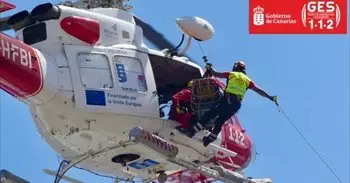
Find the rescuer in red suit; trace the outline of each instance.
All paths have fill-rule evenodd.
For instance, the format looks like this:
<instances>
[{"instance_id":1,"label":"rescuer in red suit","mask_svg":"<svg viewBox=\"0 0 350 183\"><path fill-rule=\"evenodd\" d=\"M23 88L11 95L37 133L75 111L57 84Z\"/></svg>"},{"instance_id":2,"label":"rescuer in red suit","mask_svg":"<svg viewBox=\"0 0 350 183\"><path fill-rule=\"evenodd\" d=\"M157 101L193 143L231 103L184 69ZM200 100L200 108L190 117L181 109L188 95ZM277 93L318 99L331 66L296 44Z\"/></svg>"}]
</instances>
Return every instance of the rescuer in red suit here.
<instances>
[{"instance_id":1,"label":"rescuer in red suit","mask_svg":"<svg viewBox=\"0 0 350 183\"><path fill-rule=\"evenodd\" d=\"M193 82L191 81L189 82L188 82L187 86L188 87L183 89L174 95L172 97L172 105L169 114L169 119L174 120L180 123L182 128L187 128L188 126L188 122L192 116L192 109L191 104L192 90L191 92Z\"/></svg>"}]
</instances>

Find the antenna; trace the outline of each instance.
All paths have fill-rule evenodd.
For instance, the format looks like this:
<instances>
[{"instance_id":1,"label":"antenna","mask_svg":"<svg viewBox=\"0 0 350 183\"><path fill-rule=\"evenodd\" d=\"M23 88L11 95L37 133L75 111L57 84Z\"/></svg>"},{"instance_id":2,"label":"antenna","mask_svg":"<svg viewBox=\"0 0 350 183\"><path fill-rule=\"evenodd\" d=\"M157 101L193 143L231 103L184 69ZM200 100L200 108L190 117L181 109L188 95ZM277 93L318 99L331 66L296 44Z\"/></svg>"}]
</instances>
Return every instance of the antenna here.
<instances>
[{"instance_id":1,"label":"antenna","mask_svg":"<svg viewBox=\"0 0 350 183\"><path fill-rule=\"evenodd\" d=\"M133 7L131 5L127 4L125 4L125 1L130 1L128 0L78 0L74 2L73 2L69 0L65 0L58 4L60 5L78 8L81 9L103 8L112 8L121 9L126 11L130 11Z\"/></svg>"}]
</instances>

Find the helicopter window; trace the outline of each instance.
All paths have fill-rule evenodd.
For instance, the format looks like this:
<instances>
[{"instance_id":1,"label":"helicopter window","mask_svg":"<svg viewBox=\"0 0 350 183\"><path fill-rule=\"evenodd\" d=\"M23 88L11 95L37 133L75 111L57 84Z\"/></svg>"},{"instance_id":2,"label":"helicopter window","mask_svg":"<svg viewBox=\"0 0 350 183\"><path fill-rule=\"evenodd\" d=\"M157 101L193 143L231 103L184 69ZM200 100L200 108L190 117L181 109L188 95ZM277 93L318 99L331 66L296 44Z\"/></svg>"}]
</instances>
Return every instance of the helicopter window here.
<instances>
[{"instance_id":1,"label":"helicopter window","mask_svg":"<svg viewBox=\"0 0 350 183\"><path fill-rule=\"evenodd\" d=\"M123 91L132 92L147 92L147 86L143 68L139 59L134 58L130 57L116 56L114 58L114 63L116 71L116 74L118 78L119 84L121 87Z\"/></svg>"},{"instance_id":2,"label":"helicopter window","mask_svg":"<svg viewBox=\"0 0 350 183\"><path fill-rule=\"evenodd\" d=\"M82 85L86 88L113 88L113 81L110 67L108 59L106 55L101 54L83 53L79 53L78 56L78 61L81 79Z\"/></svg>"}]
</instances>

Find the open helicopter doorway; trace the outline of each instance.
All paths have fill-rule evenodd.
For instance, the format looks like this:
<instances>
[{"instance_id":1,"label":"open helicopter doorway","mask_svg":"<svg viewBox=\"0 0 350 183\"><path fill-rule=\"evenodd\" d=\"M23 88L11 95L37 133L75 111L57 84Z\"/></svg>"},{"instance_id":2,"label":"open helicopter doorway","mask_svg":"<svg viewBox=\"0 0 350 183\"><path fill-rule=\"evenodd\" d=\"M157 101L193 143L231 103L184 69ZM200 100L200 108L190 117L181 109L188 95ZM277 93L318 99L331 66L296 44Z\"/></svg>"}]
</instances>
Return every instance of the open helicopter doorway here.
<instances>
[{"instance_id":1,"label":"open helicopter doorway","mask_svg":"<svg viewBox=\"0 0 350 183\"><path fill-rule=\"evenodd\" d=\"M200 66L194 63L190 62L185 62L180 59L175 59L153 54L149 54L149 58L152 65L153 72L155 80L157 90L159 97L159 105L164 104L171 100L172 95L186 87L188 82L193 79L198 79L202 77L202 72Z\"/></svg>"},{"instance_id":2,"label":"open helicopter doorway","mask_svg":"<svg viewBox=\"0 0 350 183\"><path fill-rule=\"evenodd\" d=\"M183 59L171 58L166 57L154 54L148 54L152 67L157 91L159 99L160 113L160 117L164 117L167 112L163 111L163 108L168 106L167 104L171 99L173 95L185 88L187 84L190 80L202 78L202 74L201 67L194 63L187 61L183 61Z\"/></svg>"}]
</instances>

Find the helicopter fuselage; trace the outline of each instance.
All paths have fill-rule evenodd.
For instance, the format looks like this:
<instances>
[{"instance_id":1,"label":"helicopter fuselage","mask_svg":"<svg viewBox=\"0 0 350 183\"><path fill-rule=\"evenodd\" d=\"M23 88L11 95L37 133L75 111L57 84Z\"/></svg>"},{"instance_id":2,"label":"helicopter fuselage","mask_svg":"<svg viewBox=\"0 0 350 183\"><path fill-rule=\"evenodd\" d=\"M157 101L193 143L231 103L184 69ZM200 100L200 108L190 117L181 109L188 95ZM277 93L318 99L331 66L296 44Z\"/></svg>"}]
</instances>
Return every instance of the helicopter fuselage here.
<instances>
[{"instance_id":1,"label":"helicopter fuselage","mask_svg":"<svg viewBox=\"0 0 350 183\"><path fill-rule=\"evenodd\" d=\"M129 132L133 127L140 127L169 141L171 132L179 123L161 118L159 109L166 99L184 86L187 81L201 77L203 73L200 66L189 61L182 57L173 56L169 58L165 53L150 49L143 44L142 29L135 24L131 15L127 11L112 9L95 9L88 11L62 6L52 7L45 5L33 10L31 15L25 13L17 14L12 23L16 30L16 35L19 40L1 34L0 53L1 88L24 102L28 104L39 133L43 136L46 142L60 155L65 159L72 160L91 151L96 152L126 142L130 139ZM141 177L145 179L153 179L160 170L176 170L185 168L169 161L163 156L141 144L135 144L123 145L95 155L83 161L78 165L91 170L119 176ZM180 144L177 157L185 160L206 162L213 158L204 156L209 150L203 147L201 143L194 143L188 142L190 146L196 146L195 149ZM246 152L250 152L250 139L238 129L233 128L228 132L233 141L245 136L245 144L249 145ZM247 165L249 153L242 162L243 168ZM220 137L215 143L222 146ZM28 20L33 18L37 20Z\"/></svg>"}]
</instances>

